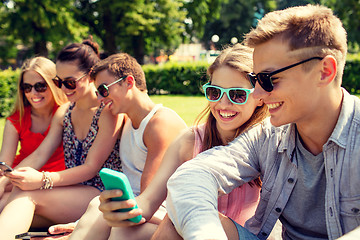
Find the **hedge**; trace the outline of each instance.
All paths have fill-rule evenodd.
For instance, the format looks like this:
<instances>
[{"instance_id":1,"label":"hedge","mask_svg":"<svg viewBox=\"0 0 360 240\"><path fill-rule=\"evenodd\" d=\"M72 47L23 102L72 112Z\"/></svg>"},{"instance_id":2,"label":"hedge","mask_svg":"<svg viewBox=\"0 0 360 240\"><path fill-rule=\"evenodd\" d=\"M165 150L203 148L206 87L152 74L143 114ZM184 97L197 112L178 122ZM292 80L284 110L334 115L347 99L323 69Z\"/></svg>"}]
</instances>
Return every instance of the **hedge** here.
<instances>
[{"instance_id":1,"label":"hedge","mask_svg":"<svg viewBox=\"0 0 360 240\"><path fill-rule=\"evenodd\" d=\"M175 63L170 62L163 65L144 65L143 67L146 77L149 94L170 94L193 95L201 95L201 85L207 81L206 72L209 63L205 62L197 62ZM0 71L0 117L6 116L10 113L16 92L16 84L20 71L19 69L15 70L8 69L6 70ZM348 91L353 94L360 94L360 77L357 76L360 74L360 60L347 61L345 68L342 86Z\"/></svg>"},{"instance_id":2,"label":"hedge","mask_svg":"<svg viewBox=\"0 0 360 240\"><path fill-rule=\"evenodd\" d=\"M188 62L186 63L167 63L163 65L144 65L143 68L146 76L147 86L149 94L170 94L193 95L197 95L201 94L201 85L206 82L206 71L209 64L206 62Z\"/></svg>"},{"instance_id":3,"label":"hedge","mask_svg":"<svg viewBox=\"0 0 360 240\"><path fill-rule=\"evenodd\" d=\"M20 69L13 70L9 69L5 70L0 71L0 117L4 117L9 115L12 109L16 94L16 86L18 78L20 73Z\"/></svg>"}]
</instances>

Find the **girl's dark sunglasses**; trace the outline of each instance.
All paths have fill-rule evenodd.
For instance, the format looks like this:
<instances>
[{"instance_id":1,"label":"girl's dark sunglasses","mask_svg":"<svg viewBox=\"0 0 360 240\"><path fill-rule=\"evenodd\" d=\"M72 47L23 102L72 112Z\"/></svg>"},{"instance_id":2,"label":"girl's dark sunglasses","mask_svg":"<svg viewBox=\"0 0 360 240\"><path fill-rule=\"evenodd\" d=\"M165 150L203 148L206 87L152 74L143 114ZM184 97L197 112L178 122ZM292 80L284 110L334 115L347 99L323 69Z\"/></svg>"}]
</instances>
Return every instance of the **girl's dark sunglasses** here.
<instances>
[{"instance_id":1,"label":"girl's dark sunglasses","mask_svg":"<svg viewBox=\"0 0 360 240\"><path fill-rule=\"evenodd\" d=\"M63 83L65 87L71 90L75 89L76 87L76 82L80 80L87 75L87 73L76 79L67 79L63 80L57 76L56 77L52 79L55 85L59 88L63 87L62 86Z\"/></svg>"},{"instance_id":2,"label":"girl's dark sunglasses","mask_svg":"<svg viewBox=\"0 0 360 240\"><path fill-rule=\"evenodd\" d=\"M121 81L127 77L128 76L123 76L123 77L118 79L111 83L107 85L103 83L102 85L101 83L97 89L96 93L97 95L100 94L103 98L104 96L104 98L109 96L109 87Z\"/></svg>"},{"instance_id":3,"label":"girl's dark sunglasses","mask_svg":"<svg viewBox=\"0 0 360 240\"><path fill-rule=\"evenodd\" d=\"M251 94L254 90L255 89L235 88L227 88L227 89L216 86L210 85L210 82L209 82L202 86L206 97L208 101L214 102L219 101L222 97L224 92L226 93L228 98L232 103L240 105L244 104L247 102L249 94Z\"/></svg>"},{"instance_id":4,"label":"girl's dark sunglasses","mask_svg":"<svg viewBox=\"0 0 360 240\"><path fill-rule=\"evenodd\" d=\"M30 93L33 87L34 87L35 91L40 92L45 92L47 89L47 83L45 82L38 82L33 85L26 83L22 83L21 87L24 92L26 93Z\"/></svg>"},{"instance_id":5,"label":"girl's dark sunglasses","mask_svg":"<svg viewBox=\"0 0 360 240\"><path fill-rule=\"evenodd\" d=\"M247 74L248 78L250 81L253 87L255 87L256 82L258 81L260 86L265 90L265 91L270 92L274 89L273 88L272 76L279 73L299 65L304 63L315 59L320 60L324 59L321 57L313 57L299 62L280 69L276 70L272 72L266 73L257 73L259 74L251 73Z\"/></svg>"}]
</instances>

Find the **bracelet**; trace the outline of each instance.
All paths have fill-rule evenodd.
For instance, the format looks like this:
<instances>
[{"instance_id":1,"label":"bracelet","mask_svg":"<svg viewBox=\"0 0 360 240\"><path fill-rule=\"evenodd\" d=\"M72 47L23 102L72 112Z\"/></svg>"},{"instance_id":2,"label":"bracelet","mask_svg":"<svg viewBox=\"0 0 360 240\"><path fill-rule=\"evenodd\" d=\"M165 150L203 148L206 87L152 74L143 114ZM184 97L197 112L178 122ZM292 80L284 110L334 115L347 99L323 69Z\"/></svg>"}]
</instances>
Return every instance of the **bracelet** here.
<instances>
[{"instance_id":1,"label":"bracelet","mask_svg":"<svg viewBox=\"0 0 360 240\"><path fill-rule=\"evenodd\" d=\"M50 176L50 173L48 172L42 171L43 177L42 182L43 180L43 184L41 188L39 189L41 190L52 189L53 187L53 182Z\"/></svg>"}]
</instances>

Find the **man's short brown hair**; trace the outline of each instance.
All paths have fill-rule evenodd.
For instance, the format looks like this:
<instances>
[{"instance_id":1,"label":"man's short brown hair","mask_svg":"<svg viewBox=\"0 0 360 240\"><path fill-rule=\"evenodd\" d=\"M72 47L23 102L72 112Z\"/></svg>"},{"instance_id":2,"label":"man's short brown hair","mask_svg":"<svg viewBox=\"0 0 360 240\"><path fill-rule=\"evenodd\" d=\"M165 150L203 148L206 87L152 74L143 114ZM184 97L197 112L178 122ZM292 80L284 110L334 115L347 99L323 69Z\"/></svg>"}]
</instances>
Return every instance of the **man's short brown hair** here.
<instances>
[{"instance_id":1,"label":"man's short brown hair","mask_svg":"<svg viewBox=\"0 0 360 240\"><path fill-rule=\"evenodd\" d=\"M301 50L298 55L299 59L307 58L317 56L324 57L327 55L333 55L337 61L338 67L338 72L336 78L341 82L342 75L346 60L347 48L347 34L339 18L334 15L331 9L324 6L316 5L303 6L293 7L268 13L258 23L257 27L248 33L245 37L245 44L251 47L264 43L272 39L278 38L289 44L290 51Z\"/></svg>"},{"instance_id":2,"label":"man's short brown hair","mask_svg":"<svg viewBox=\"0 0 360 240\"><path fill-rule=\"evenodd\" d=\"M124 53L117 53L119 54L114 54L101 61L94 65L91 71L90 76L94 81L98 73L104 70L106 70L117 78L122 78L120 77L132 75L134 78L136 87L141 91L147 91L146 83L145 74L141 67L141 65L137 62L135 58L134 58L128 54Z\"/></svg>"}]
</instances>

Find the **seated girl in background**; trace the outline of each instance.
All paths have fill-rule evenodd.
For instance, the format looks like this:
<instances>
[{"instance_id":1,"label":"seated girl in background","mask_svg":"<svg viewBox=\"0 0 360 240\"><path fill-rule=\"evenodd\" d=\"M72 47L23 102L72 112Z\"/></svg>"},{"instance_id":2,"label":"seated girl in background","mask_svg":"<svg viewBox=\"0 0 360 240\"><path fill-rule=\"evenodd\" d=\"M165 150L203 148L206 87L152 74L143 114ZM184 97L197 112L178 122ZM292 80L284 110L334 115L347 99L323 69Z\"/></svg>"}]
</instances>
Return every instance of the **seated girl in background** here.
<instances>
[{"instance_id":1,"label":"seated girl in background","mask_svg":"<svg viewBox=\"0 0 360 240\"><path fill-rule=\"evenodd\" d=\"M242 132L260 122L268 115L267 107L259 100L254 99L251 94L253 90L245 74L252 71L252 50L239 44L222 51L208 70L210 81L203 86L206 96L209 101L209 105L200 116L199 123L202 118L208 114L205 124L198 125L185 131L170 145L154 178L145 190L136 198L139 208L128 212L113 212L117 210L134 206L134 202L130 200L126 201L111 201L111 198L121 196L122 192L118 190L105 191L101 193L100 198L101 203L99 208L103 213L103 217L111 228L110 238L105 234L99 232L88 234L88 236L95 236L99 239L150 239L159 225L148 222L156 211L166 198L166 182L171 175L182 163L191 159L200 152L219 145L224 145L230 142ZM219 212L224 224L233 224L230 218L242 224L253 215L258 204L261 181L257 180L236 189L229 194L219 198ZM137 224L125 220L137 216L142 213L143 219ZM85 214L82 218L91 217ZM88 226L89 231L95 228ZM166 239L174 239L170 237Z\"/></svg>"},{"instance_id":2,"label":"seated girl in background","mask_svg":"<svg viewBox=\"0 0 360 240\"><path fill-rule=\"evenodd\" d=\"M124 116L112 115L108 108L97 99L95 86L88 76L93 65L100 60L99 56L98 45L91 40L86 40L80 44L75 43L67 46L58 54L56 65L57 75L53 80L57 87L61 88L71 103L60 106L54 115L49 133L42 143L33 153L23 160L29 167L18 168L14 171L5 175L10 178L14 188L0 216L0 239L5 240L14 239L15 235L26 231L31 227L47 227L55 223L60 223L78 220L85 211L90 200L99 194L103 187L97 172L103 167L121 170L118 153L119 143L118 134ZM66 169L59 172L40 172L36 170L42 166L53 153L63 139ZM35 213L38 218L33 218Z\"/></svg>"},{"instance_id":3,"label":"seated girl in background","mask_svg":"<svg viewBox=\"0 0 360 240\"><path fill-rule=\"evenodd\" d=\"M17 86L17 90L14 107L9 117L7 117L4 129L3 140L0 155L0 161L14 168L18 165L39 146L49 132L51 120L55 112L61 104L68 102L64 93L56 87L52 80L56 75L56 68L55 63L48 59L43 57L35 57L25 61L21 68L20 74ZM57 148L50 158L40 170L52 172L64 170L65 168L63 149L62 143ZM12 187L8 178L0 175L0 212ZM19 153L17 154L18 143L20 143Z\"/></svg>"}]
</instances>

